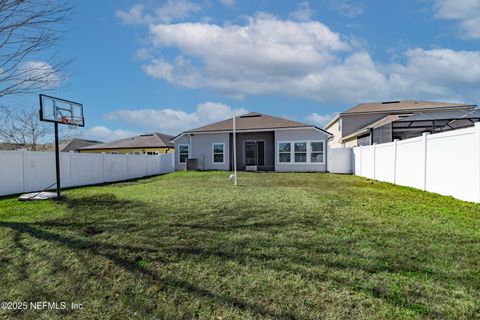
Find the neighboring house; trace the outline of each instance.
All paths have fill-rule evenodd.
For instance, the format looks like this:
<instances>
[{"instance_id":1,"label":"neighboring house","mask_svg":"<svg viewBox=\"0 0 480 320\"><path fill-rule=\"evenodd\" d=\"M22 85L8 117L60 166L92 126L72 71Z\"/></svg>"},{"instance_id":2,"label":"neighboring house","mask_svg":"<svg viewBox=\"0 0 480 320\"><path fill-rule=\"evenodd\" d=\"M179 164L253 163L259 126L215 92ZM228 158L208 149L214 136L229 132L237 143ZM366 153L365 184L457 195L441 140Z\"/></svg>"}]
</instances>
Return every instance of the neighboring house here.
<instances>
[{"instance_id":1,"label":"neighboring house","mask_svg":"<svg viewBox=\"0 0 480 320\"><path fill-rule=\"evenodd\" d=\"M289 172L300 171L327 171L327 143L332 134L324 130L314 126L290 120L252 112L235 118L236 122L236 144L237 170L251 170ZM175 144L176 156L176 170L186 170L187 159L196 159L198 169L209 170L232 170L233 164L233 118L183 132L172 140Z\"/></svg>"},{"instance_id":2,"label":"neighboring house","mask_svg":"<svg viewBox=\"0 0 480 320\"><path fill-rule=\"evenodd\" d=\"M348 147L390 142L396 139L400 140L420 136L424 132L431 133L454 129L473 123L479 117L475 110L476 105L407 100L405 101L395 101L361 104L341 113L328 123L324 128L333 134L333 138L329 141L329 146L333 148ZM468 118L472 119L467 124L463 123ZM463 120L462 125L457 120ZM413 116L417 118L407 118ZM457 125L452 125L455 121ZM431 121L436 119L439 121Z\"/></svg>"},{"instance_id":3,"label":"neighboring house","mask_svg":"<svg viewBox=\"0 0 480 320\"><path fill-rule=\"evenodd\" d=\"M140 154L154 155L174 152L174 146L171 140L173 137L165 134L154 132L155 133L150 133L123 139L79 148L77 150L82 153L90 152L91 153L129 154L131 154L142 155Z\"/></svg>"},{"instance_id":4,"label":"neighboring house","mask_svg":"<svg viewBox=\"0 0 480 320\"><path fill-rule=\"evenodd\" d=\"M17 150L27 148L27 145L18 143L15 143L4 142L0 143L0 150L9 151L13 150Z\"/></svg>"},{"instance_id":5,"label":"neighboring house","mask_svg":"<svg viewBox=\"0 0 480 320\"><path fill-rule=\"evenodd\" d=\"M80 148L95 145L101 144L103 142L99 141L91 140L76 138L72 138L74 139L63 140L59 142L59 148L60 152L71 152L69 151L78 152L79 147ZM55 145L53 144L47 144L49 145L45 145L44 151L55 151Z\"/></svg>"}]
</instances>

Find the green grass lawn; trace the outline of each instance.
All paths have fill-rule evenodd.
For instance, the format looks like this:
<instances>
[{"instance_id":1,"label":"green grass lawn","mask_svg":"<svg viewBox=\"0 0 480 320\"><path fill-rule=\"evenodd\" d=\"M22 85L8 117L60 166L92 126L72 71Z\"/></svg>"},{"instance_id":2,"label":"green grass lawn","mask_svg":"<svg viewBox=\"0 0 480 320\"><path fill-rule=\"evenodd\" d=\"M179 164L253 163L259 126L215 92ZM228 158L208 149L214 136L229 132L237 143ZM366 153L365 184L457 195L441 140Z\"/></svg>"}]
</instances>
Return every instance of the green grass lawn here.
<instances>
[{"instance_id":1,"label":"green grass lawn","mask_svg":"<svg viewBox=\"0 0 480 320\"><path fill-rule=\"evenodd\" d=\"M130 182L68 190L65 202L19 202L14 198L0 199L0 301L64 301L84 304L82 311L0 311L0 316L31 319L101 319L105 318L122 319L258 319L480 319L480 206L445 197L350 176L325 174L239 174L239 187L235 188L227 180L229 174L224 172L197 173L178 173Z\"/></svg>"}]
</instances>

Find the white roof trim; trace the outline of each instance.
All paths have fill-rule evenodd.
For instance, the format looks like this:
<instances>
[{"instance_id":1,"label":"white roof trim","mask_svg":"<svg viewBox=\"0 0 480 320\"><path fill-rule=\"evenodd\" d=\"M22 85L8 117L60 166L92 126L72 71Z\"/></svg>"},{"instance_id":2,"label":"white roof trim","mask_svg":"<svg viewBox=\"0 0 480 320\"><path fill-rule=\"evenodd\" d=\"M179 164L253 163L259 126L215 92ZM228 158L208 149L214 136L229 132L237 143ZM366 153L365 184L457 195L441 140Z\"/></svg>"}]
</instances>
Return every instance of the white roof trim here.
<instances>
[{"instance_id":1,"label":"white roof trim","mask_svg":"<svg viewBox=\"0 0 480 320\"><path fill-rule=\"evenodd\" d=\"M326 129L333 125L340 117L340 114L338 114L324 126L324 129Z\"/></svg>"}]
</instances>

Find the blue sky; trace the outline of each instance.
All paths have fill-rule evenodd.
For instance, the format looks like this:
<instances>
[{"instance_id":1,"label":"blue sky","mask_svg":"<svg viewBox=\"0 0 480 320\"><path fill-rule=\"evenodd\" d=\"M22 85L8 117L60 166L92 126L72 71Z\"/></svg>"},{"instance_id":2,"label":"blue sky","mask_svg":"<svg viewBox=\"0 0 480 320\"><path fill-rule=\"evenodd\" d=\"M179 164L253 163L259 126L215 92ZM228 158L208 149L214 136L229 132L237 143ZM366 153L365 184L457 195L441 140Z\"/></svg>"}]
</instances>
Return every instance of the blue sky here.
<instances>
[{"instance_id":1,"label":"blue sky","mask_svg":"<svg viewBox=\"0 0 480 320\"><path fill-rule=\"evenodd\" d=\"M375 0L249 1L231 0L93 1L76 1L72 16L66 26L66 38L58 53L73 60L70 78L53 90L51 94L84 103L87 126L84 131L85 136L105 140L120 138L131 134L152 131L176 134L183 130L226 118L235 112L255 111L322 125L337 113L361 102L404 99L421 99L478 103L480 99L480 0L419 0L385 1ZM19 103L37 103L35 95L18 98Z\"/></svg>"}]
</instances>

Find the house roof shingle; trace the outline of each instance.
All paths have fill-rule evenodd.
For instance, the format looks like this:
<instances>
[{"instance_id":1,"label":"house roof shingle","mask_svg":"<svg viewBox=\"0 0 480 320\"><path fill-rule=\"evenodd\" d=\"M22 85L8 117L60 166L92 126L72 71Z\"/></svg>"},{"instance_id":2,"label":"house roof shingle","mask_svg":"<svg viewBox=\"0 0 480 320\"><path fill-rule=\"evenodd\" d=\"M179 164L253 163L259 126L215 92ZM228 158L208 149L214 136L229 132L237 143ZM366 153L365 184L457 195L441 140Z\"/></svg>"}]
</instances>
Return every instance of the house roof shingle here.
<instances>
[{"instance_id":1,"label":"house roof shingle","mask_svg":"<svg viewBox=\"0 0 480 320\"><path fill-rule=\"evenodd\" d=\"M85 147L79 148L79 150L86 150L109 149L122 149L145 148L155 148L168 147L173 148L173 143L171 142L172 136L160 133L155 132L153 133L145 134L141 135L118 140L89 146Z\"/></svg>"},{"instance_id":2,"label":"house roof shingle","mask_svg":"<svg viewBox=\"0 0 480 320\"><path fill-rule=\"evenodd\" d=\"M366 133L370 131L370 129L374 129L391 123L405 117L411 116L413 114L398 114L396 115L388 115L363 127L344 137L340 140L348 140L362 134Z\"/></svg>"},{"instance_id":3,"label":"house roof shingle","mask_svg":"<svg viewBox=\"0 0 480 320\"><path fill-rule=\"evenodd\" d=\"M236 121L236 130L256 130L269 129L292 128L313 127L315 126L287 119L267 115L254 112L252 112L241 116L235 117ZM228 131L233 130L233 118L221 121L184 132L185 133L205 132Z\"/></svg>"},{"instance_id":4,"label":"house roof shingle","mask_svg":"<svg viewBox=\"0 0 480 320\"><path fill-rule=\"evenodd\" d=\"M364 113L385 112L399 112L435 109L438 110L453 109L451 108L467 109L475 107L475 105L461 104L456 103L434 102L425 101L407 100L401 101L378 102L370 103L366 103L360 104L341 113L341 115L350 114Z\"/></svg>"},{"instance_id":5,"label":"house roof shingle","mask_svg":"<svg viewBox=\"0 0 480 320\"><path fill-rule=\"evenodd\" d=\"M97 145L103 143L100 141L82 139L74 138L64 141L60 142L59 148L61 152L65 152L74 151L80 148L89 146L93 145ZM54 149L54 147L52 144L52 149Z\"/></svg>"}]
</instances>

